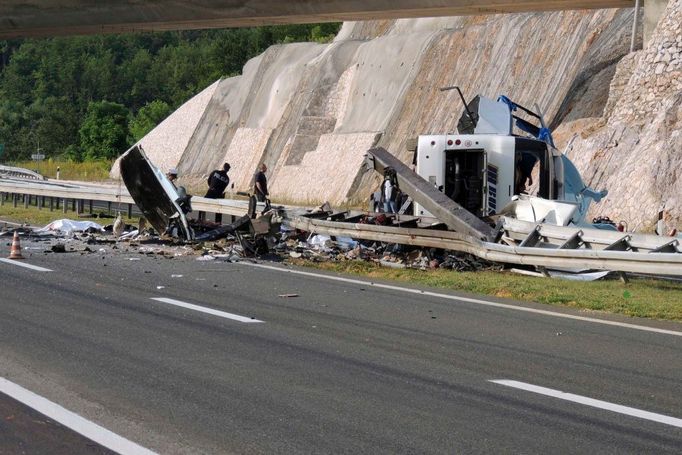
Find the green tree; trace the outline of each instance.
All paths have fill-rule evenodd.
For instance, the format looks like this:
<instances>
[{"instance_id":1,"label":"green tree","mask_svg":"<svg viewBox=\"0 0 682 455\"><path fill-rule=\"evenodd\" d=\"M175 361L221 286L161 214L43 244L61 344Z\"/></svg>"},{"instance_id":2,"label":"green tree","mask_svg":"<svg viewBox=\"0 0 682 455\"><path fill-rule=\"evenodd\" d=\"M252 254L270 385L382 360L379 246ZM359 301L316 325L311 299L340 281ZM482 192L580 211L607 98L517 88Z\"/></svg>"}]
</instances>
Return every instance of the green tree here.
<instances>
[{"instance_id":1,"label":"green tree","mask_svg":"<svg viewBox=\"0 0 682 455\"><path fill-rule=\"evenodd\" d=\"M39 144L46 154L67 156L78 159L107 154L117 155L126 145L123 123L113 120L116 115L108 116L109 126L97 129L93 122L93 103L109 102L124 106L134 115L136 138L151 125L162 119L162 102L172 111L219 78L240 74L247 60L256 56L273 44L300 41L329 41L338 30L339 24L311 24L231 29L68 37L44 39L21 39L0 41L0 143L5 144L5 160L27 159ZM146 112L137 112L147 107Z\"/></svg>"},{"instance_id":2,"label":"green tree","mask_svg":"<svg viewBox=\"0 0 682 455\"><path fill-rule=\"evenodd\" d=\"M68 146L73 143L73 138L78 136L80 118L73 105L69 103L66 97L58 97L51 96L37 99L26 111L32 134L36 142L44 154L49 157L61 155Z\"/></svg>"},{"instance_id":3,"label":"green tree","mask_svg":"<svg viewBox=\"0 0 682 455\"><path fill-rule=\"evenodd\" d=\"M134 141L137 142L155 127L171 113L172 111L171 107L165 102L160 100L155 100L142 107L130 122L129 127L130 132Z\"/></svg>"},{"instance_id":4,"label":"green tree","mask_svg":"<svg viewBox=\"0 0 682 455\"><path fill-rule=\"evenodd\" d=\"M92 102L88 105L87 112L79 132L82 156L85 160L102 158L107 159L113 159L123 152L128 148L128 119L129 113L126 107L120 104L106 101Z\"/></svg>"}]
</instances>

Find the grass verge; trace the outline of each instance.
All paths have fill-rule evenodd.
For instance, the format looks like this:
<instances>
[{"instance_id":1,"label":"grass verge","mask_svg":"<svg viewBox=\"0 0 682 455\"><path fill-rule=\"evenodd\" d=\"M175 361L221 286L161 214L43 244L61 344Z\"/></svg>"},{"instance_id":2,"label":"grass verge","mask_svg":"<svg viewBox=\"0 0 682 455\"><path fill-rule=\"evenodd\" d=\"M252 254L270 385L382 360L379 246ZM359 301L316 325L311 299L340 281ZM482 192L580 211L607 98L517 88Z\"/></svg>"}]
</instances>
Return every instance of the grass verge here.
<instances>
[{"instance_id":1,"label":"grass verge","mask_svg":"<svg viewBox=\"0 0 682 455\"><path fill-rule=\"evenodd\" d=\"M631 279L627 284L617 280L610 280L590 282L576 282L557 279L528 277L506 272L456 272L449 270L435 270L423 271L411 269L394 269L380 266L366 261L316 262L304 260L289 260L291 264L365 277L390 280L433 287L559 306L577 308L585 311L614 313L629 316L665 320L682 321L682 284L659 280L647 279Z\"/></svg>"},{"instance_id":2,"label":"grass verge","mask_svg":"<svg viewBox=\"0 0 682 455\"><path fill-rule=\"evenodd\" d=\"M60 179L65 180L90 181L101 181L109 179L109 174L113 161L103 160L80 162L61 161L53 160L48 160L44 161L29 161L12 163L12 166L20 167L36 171L42 175L51 179L57 179L57 168L60 168Z\"/></svg>"}]
</instances>

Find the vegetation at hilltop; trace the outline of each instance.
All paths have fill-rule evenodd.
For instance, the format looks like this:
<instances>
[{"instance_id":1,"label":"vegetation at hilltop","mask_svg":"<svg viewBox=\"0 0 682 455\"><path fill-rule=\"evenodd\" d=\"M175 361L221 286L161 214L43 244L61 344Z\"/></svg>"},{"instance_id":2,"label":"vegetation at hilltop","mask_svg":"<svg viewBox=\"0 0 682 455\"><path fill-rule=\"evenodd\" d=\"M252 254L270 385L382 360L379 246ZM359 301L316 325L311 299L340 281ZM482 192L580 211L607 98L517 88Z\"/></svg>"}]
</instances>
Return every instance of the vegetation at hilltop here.
<instances>
[{"instance_id":1,"label":"vegetation at hilltop","mask_svg":"<svg viewBox=\"0 0 682 455\"><path fill-rule=\"evenodd\" d=\"M272 44L305 41L327 42L331 40L341 26L337 23L231 29L52 38L0 41L0 163L27 159L39 149L47 156L77 161L113 158L143 136L180 105L219 78L238 75L247 60L259 54Z\"/></svg>"}]
</instances>

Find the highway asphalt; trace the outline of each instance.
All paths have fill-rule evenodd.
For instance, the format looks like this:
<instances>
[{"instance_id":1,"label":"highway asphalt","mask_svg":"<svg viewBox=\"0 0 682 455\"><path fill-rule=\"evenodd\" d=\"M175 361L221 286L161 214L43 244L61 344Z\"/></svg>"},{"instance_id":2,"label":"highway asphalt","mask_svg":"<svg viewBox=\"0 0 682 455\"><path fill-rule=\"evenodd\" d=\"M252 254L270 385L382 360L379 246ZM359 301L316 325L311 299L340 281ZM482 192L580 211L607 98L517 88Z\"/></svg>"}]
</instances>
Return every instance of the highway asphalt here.
<instances>
[{"instance_id":1,"label":"highway asphalt","mask_svg":"<svg viewBox=\"0 0 682 455\"><path fill-rule=\"evenodd\" d=\"M0 261L0 376L151 450L161 453L600 453L681 453L682 433L682 325L625 318L474 296L463 296L443 290L415 290L373 286L371 280L340 281L313 270L287 274L279 264L254 265L130 253L44 254L37 243L25 263L50 269L48 273ZM632 325L604 325L590 318ZM3 240L0 257L6 257L9 248Z\"/></svg>"}]
</instances>

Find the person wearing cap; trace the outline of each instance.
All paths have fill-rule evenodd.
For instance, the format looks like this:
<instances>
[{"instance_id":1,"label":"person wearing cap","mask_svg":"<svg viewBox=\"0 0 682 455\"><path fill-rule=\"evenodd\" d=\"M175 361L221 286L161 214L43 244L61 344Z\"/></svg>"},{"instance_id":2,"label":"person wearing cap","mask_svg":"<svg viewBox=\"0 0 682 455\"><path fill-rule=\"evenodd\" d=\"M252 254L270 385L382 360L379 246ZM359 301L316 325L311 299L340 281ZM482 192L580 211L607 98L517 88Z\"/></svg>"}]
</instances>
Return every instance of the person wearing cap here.
<instances>
[{"instance_id":1,"label":"person wearing cap","mask_svg":"<svg viewBox=\"0 0 682 455\"><path fill-rule=\"evenodd\" d=\"M167 173L166 175L168 179L173 185L175 187L176 187L175 183L176 179L177 181L178 173L176 168L171 168Z\"/></svg>"},{"instance_id":2,"label":"person wearing cap","mask_svg":"<svg viewBox=\"0 0 682 455\"><path fill-rule=\"evenodd\" d=\"M178 176L178 172L176 168L172 168L167 172L166 176L176 190L178 197L175 201L180 207L183 213L190 213L192 210L190 202L192 196L187 193L185 187L181 186L177 186L176 183Z\"/></svg>"},{"instance_id":3,"label":"person wearing cap","mask_svg":"<svg viewBox=\"0 0 682 455\"><path fill-rule=\"evenodd\" d=\"M229 163L224 163L222 169L223 170L214 170L209 176L207 181L208 185L208 191L204 197L214 199L220 198L224 197L224 192L230 182L229 176L227 174L231 167Z\"/></svg>"}]
</instances>

